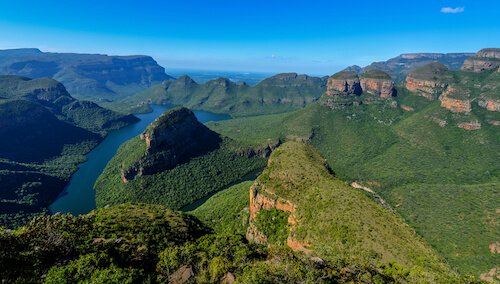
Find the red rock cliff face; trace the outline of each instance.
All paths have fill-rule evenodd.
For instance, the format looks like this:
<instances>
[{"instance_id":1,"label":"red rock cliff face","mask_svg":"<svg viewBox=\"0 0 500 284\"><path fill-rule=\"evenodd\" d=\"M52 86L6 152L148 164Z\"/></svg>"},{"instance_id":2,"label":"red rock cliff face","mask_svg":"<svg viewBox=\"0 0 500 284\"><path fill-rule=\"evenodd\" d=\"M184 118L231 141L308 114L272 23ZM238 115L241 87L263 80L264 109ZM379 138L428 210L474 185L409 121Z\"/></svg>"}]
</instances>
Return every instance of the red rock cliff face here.
<instances>
[{"instance_id":1,"label":"red rock cliff face","mask_svg":"<svg viewBox=\"0 0 500 284\"><path fill-rule=\"evenodd\" d=\"M470 113L471 111L471 100L465 99L460 99L448 97L455 91L455 87L449 86L447 90L441 95L439 99L441 102L441 107L445 108L455 113Z\"/></svg>"},{"instance_id":2,"label":"red rock cliff face","mask_svg":"<svg viewBox=\"0 0 500 284\"><path fill-rule=\"evenodd\" d=\"M292 202L281 198L261 188L257 182L252 185L250 189L250 224L246 236L248 240L263 244L267 242L267 238L263 233L258 230L254 224L255 218L260 210L268 210L274 208L289 213L288 223L292 230L297 223L297 219L295 215L296 207ZM287 240L287 244L291 249L306 252L306 253L311 251L306 248L311 246L311 244L302 242L289 236Z\"/></svg>"},{"instance_id":3,"label":"red rock cliff face","mask_svg":"<svg viewBox=\"0 0 500 284\"><path fill-rule=\"evenodd\" d=\"M366 78L362 78L360 82L361 82L361 86L364 92L383 98L389 98L395 96L395 92L394 83L390 80L378 79Z\"/></svg>"},{"instance_id":4,"label":"red rock cliff face","mask_svg":"<svg viewBox=\"0 0 500 284\"><path fill-rule=\"evenodd\" d=\"M411 77L413 76L407 75L405 82L405 87L410 91L417 95L424 97L430 100L435 100L442 91L446 88L447 84L435 81L423 80L418 79Z\"/></svg>"},{"instance_id":5,"label":"red rock cliff face","mask_svg":"<svg viewBox=\"0 0 500 284\"><path fill-rule=\"evenodd\" d=\"M356 73L352 72L340 72L329 78L327 83L327 87L326 96L336 96L341 95L345 96L350 95L361 95L362 91L361 88L360 81Z\"/></svg>"}]
</instances>

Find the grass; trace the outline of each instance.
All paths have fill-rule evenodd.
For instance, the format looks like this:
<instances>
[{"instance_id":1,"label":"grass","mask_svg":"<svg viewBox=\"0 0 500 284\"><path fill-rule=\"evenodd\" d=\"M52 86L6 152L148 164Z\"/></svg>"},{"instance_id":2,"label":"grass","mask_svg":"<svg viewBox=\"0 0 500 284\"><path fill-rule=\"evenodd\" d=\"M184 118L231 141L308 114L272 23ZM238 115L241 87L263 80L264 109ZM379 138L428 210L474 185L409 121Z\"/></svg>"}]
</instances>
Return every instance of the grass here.
<instances>
[{"instance_id":1,"label":"grass","mask_svg":"<svg viewBox=\"0 0 500 284\"><path fill-rule=\"evenodd\" d=\"M253 182L254 181L246 181L232 186L217 193L212 196L204 203L190 213L204 222L204 223L213 228L216 233L223 234L234 233L244 235L246 232L247 223L249 215L248 209L249 203L249 189Z\"/></svg>"},{"instance_id":2,"label":"grass","mask_svg":"<svg viewBox=\"0 0 500 284\"><path fill-rule=\"evenodd\" d=\"M386 194L388 203L396 204L398 210L407 222L442 254L446 257L451 266L459 268L461 272L479 274L488 271L499 263L500 255L489 252L489 245L498 241L500 225L498 215L498 201L500 197L500 182L492 182L483 184L467 185L439 184L412 184L396 187Z\"/></svg>"}]
</instances>

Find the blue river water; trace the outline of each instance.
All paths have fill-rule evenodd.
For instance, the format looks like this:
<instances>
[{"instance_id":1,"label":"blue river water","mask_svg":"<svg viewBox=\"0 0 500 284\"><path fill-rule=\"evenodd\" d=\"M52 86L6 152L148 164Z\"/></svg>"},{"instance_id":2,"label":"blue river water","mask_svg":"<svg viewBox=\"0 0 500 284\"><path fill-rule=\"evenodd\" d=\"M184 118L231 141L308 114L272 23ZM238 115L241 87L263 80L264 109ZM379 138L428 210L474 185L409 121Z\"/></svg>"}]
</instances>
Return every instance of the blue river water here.
<instances>
[{"instance_id":1,"label":"blue river water","mask_svg":"<svg viewBox=\"0 0 500 284\"><path fill-rule=\"evenodd\" d=\"M120 145L126 141L142 133L148 125L164 112L174 107L171 105L152 105L153 111L149 113L136 115L141 121L109 133L101 143L86 155L87 160L79 166L78 170L73 174L68 184L55 201L50 207L50 211L53 213L59 212L64 213L70 213L74 215L85 214L96 208L95 197L94 184L108 163L115 154ZM198 120L203 123L230 119L230 116L223 114L216 114L204 111L199 111L193 110Z\"/></svg>"}]
</instances>

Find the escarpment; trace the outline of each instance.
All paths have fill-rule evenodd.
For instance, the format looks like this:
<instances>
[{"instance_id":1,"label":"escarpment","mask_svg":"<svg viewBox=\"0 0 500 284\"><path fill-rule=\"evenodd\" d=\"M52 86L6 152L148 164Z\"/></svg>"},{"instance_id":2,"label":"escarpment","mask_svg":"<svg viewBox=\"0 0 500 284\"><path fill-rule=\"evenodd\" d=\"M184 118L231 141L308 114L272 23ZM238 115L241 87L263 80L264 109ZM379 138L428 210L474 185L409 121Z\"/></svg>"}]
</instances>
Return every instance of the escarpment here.
<instances>
[{"instance_id":1,"label":"escarpment","mask_svg":"<svg viewBox=\"0 0 500 284\"><path fill-rule=\"evenodd\" d=\"M405 87L411 92L415 94L426 98L430 100L434 100L438 98L440 94L444 91L450 82L452 78L447 69L443 64L437 62L433 62L433 63L423 66L409 73L405 81Z\"/></svg>"},{"instance_id":2,"label":"escarpment","mask_svg":"<svg viewBox=\"0 0 500 284\"><path fill-rule=\"evenodd\" d=\"M472 106L471 107L470 91L466 88L462 86L450 85L446 90L439 98L442 107L447 109L455 113L467 113L471 112Z\"/></svg>"},{"instance_id":3,"label":"escarpment","mask_svg":"<svg viewBox=\"0 0 500 284\"><path fill-rule=\"evenodd\" d=\"M361 78L360 80L363 91L372 95L383 98L388 98L396 96L396 90L393 82L390 76L386 73L382 71L378 70L370 70L361 74Z\"/></svg>"},{"instance_id":4,"label":"escarpment","mask_svg":"<svg viewBox=\"0 0 500 284\"><path fill-rule=\"evenodd\" d=\"M126 182L139 176L155 174L172 168L181 163L187 162L190 158L198 156L215 149L219 147L221 140L218 134L212 131L198 121L193 112L186 108L170 110L159 117L141 134L140 138L144 141L145 147L145 151L143 155L129 166L122 170L122 181Z\"/></svg>"},{"instance_id":5,"label":"escarpment","mask_svg":"<svg viewBox=\"0 0 500 284\"><path fill-rule=\"evenodd\" d=\"M465 71L480 72L487 70L497 70L500 66L500 48L486 48L481 50L474 56L467 59L460 69Z\"/></svg>"},{"instance_id":6,"label":"escarpment","mask_svg":"<svg viewBox=\"0 0 500 284\"><path fill-rule=\"evenodd\" d=\"M348 71L342 71L332 76L328 79L326 95L329 96L334 96L338 95L342 96L353 95L358 95L358 96L362 94L362 90L359 78L356 72Z\"/></svg>"}]
</instances>

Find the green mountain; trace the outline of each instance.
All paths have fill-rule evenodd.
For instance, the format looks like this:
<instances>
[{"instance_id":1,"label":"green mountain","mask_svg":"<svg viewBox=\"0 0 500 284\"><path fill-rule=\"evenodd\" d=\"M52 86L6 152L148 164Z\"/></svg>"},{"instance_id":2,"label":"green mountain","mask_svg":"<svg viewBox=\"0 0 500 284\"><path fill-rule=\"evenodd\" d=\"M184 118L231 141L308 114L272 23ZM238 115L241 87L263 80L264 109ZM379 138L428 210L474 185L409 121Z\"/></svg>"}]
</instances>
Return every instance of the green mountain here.
<instances>
[{"instance_id":1,"label":"green mountain","mask_svg":"<svg viewBox=\"0 0 500 284\"><path fill-rule=\"evenodd\" d=\"M225 188L261 169L265 166L264 154L256 155L259 149L246 149L233 141L210 130L198 121L192 112L185 108L179 108L164 113L147 128L143 134L128 141L121 146L115 156L108 164L104 171L95 183L97 207L101 207L126 202L139 202L161 204L170 208L179 209L192 203L210 194Z\"/></svg>"},{"instance_id":2,"label":"green mountain","mask_svg":"<svg viewBox=\"0 0 500 284\"><path fill-rule=\"evenodd\" d=\"M83 155L96 145L109 130L124 126L137 120L134 116L120 114L103 108L91 102L79 101L70 96L62 84L52 79L31 79L15 76L0 76L0 181L2 188L0 195L0 225L12 227L23 223L35 214L45 211L63 188L71 174L84 159Z\"/></svg>"},{"instance_id":3,"label":"green mountain","mask_svg":"<svg viewBox=\"0 0 500 284\"><path fill-rule=\"evenodd\" d=\"M165 74L164 68L160 66L150 56L111 56L96 54L54 53L42 52L38 49L12 49L8 50L0 50L0 75L15 75L33 78L42 78L47 77L52 78L64 84L70 93L75 97L96 100L111 100L136 93L162 81L173 78Z\"/></svg>"},{"instance_id":4,"label":"green mountain","mask_svg":"<svg viewBox=\"0 0 500 284\"><path fill-rule=\"evenodd\" d=\"M357 73L374 69L383 71L391 75L391 76L395 81L399 82L405 79L406 75L417 68L433 62L438 62L444 65L451 70L458 70L468 58L474 56L474 53L449 53L445 54L441 53L410 53L408 54L402 54L386 61L374 62L363 68L348 67L350 71L358 71Z\"/></svg>"},{"instance_id":5,"label":"green mountain","mask_svg":"<svg viewBox=\"0 0 500 284\"><path fill-rule=\"evenodd\" d=\"M406 86L398 85L397 97L383 98L368 94L359 95L348 90L358 81L340 76L332 76L347 83L347 92L332 92L304 109L289 113L236 119L208 124L211 129L241 143L246 143L251 146L264 145L273 140L296 140L307 141L318 149L339 178L360 187L368 188L375 193L372 197L377 200L382 198L442 255L446 258L450 265L465 273L481 274L490 271L500 260L493 248L498 240L497 203L500 191L498 164L500 149L498 95L497 86L500 82L499 73L493 70L480 72L452 71L442 69L441 65L433 64L410 74L406 81ZM333 98L335 102L343 102L342 107L331 103ZM334 86L329 84L328 91Z\"/></svg>"},{"instance_id":6,"label":"green mountain","mask_svg":"<svg viewBox=\"0 0 500 284\"><path fill-rule=\"evenodd\" d=\"M147 90L119 101L109 104L105 106L124 112L135 112L148 110L147 104L162 104L166 103L184 106L195 109L201 109L219 113L228 113L234 116L244 116L284 112L301 108L315 101L325 92L326 78L311 77L306 75L299 75L295 73L284 73L265 79L255 86L250 86L244 83L233 83L229 79L221 78L209 81L204 84L198 84L187 76L182 76L175 80L168 80Z\"/></svg>"}]
</instances>

